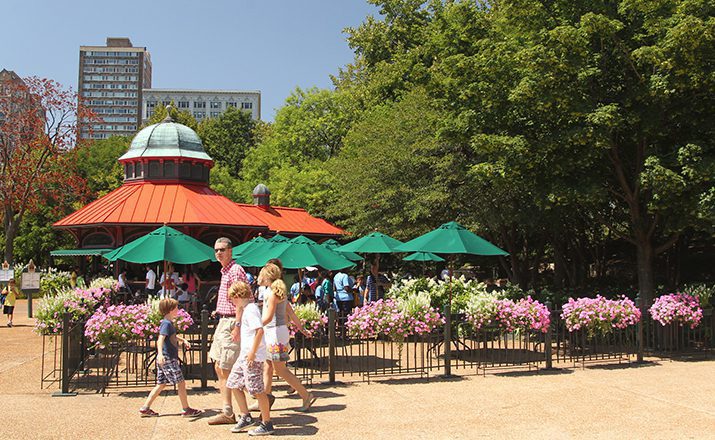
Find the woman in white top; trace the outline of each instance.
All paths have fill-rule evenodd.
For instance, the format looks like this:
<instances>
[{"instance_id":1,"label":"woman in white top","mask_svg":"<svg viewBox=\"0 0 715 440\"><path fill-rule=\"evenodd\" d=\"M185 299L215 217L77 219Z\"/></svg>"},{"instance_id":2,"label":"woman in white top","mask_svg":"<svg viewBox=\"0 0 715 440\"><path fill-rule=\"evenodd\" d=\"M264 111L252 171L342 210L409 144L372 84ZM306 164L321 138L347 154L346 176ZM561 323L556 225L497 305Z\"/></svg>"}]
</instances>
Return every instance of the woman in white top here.
<instances>
[{"instance_id":1,"label":"woman in white top","mask_svg":"<svg viewBox=\"0 0 715 440\"><path fill-rule=\"evenodd\" d=\"M287 320L291 319L303 334L308 335L287 300L287 288L282 279L281 269L277 265L269 263L261 271L258 278L258 284L269 287L264 293L264 298L262 320L264 327L264 334L268 357L264 380L267 394L271 394L273 371L288 383L293 389L299 393L303 400L303 405L297 410L305 413L312 405L316 399L301 383L299 379L287 368L286 363L288 359L290 333L287 326Z\"/></svg>"}]
</instances>

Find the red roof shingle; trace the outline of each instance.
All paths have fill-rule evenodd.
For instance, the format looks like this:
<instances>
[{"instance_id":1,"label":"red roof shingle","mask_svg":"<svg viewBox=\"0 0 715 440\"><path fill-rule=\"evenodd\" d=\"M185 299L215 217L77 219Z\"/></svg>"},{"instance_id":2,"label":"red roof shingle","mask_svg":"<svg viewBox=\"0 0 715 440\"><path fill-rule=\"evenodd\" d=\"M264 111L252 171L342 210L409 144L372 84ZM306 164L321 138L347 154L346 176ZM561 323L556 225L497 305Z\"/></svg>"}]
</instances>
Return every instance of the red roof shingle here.
<instances>
[{"instance_id":1,"label":"red roof shingle","mask_svg":"<svg viewBox=\"0 0 715 440\"><path fill-rule=\"evenodd\" d=\"M185 224L199 224L257 228L265 228L278 232L323 235L342 235L346 232L324 220L312 216L303 209L295 208L271 207L267 209L253 205L235 203L204 185L142 182L134 184L125 184L72 214L56 222L53 226L63 228L103 225L160 224L180 225Z\"/></svg>"}]
</instances>

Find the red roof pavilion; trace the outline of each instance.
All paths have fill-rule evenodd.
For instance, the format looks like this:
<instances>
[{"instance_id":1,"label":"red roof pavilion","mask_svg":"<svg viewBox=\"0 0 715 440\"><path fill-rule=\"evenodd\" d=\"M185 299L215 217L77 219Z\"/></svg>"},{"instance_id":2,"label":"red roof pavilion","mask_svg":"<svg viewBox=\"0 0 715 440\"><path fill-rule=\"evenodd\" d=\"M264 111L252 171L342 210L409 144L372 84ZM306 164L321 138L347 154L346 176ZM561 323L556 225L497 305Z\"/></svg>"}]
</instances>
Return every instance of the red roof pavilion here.
<instances>
[{"instance_id":1,"label":"red roof pavilion","mask_svg":"<svg viewBox=\"0 0 715 440\"><path fill-rule=\"evenodd\" d=\"M163 121L145 128L135 136L128 151L119 160L124 166L125 178L122 186L55 223L54 227L67 230L73 234L80 249L114 248L133 240L164 224L170 225L208 244L220 236L227 236L238 244L260 234L306 235L316 239L335 237L345 234L344 230L324 220L311 216L305 209L270 206L270 191L263 185L258 185L254 191L254 205L236 203L212 190L209 185L209 171L214 162L205 152L199 138L193 130L168 118Z\"/></svg>"}]
</instances>

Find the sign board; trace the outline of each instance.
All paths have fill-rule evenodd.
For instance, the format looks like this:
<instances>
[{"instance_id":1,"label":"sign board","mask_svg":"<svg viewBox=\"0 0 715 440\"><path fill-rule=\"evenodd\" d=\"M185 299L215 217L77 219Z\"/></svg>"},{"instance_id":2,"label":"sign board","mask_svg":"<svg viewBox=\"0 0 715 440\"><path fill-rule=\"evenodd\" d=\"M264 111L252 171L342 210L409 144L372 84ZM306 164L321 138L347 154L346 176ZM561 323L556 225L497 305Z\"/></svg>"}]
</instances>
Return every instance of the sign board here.
<instances>
[{"instance_id":1,"label":"sign board","mask_svg":"<svg viewBox=\"0 0 715 440\"><path fill-rule=\"evenodd\" d=\"M1 270L0 271L0 282L6 282L14 278L14 270L12 269L3 269Z\"/></svg>"},{"instance_id":2,"label":"sign board","mask_svg":"<svg viewBox=\"0 0 715 440\"><path fill-rule=\"evenodd\" d=\"M22 284L21 289L25 290L26 289L40 289L40 273L34 272L28 272L22 274Z\"/></svg>"}]
</instances>

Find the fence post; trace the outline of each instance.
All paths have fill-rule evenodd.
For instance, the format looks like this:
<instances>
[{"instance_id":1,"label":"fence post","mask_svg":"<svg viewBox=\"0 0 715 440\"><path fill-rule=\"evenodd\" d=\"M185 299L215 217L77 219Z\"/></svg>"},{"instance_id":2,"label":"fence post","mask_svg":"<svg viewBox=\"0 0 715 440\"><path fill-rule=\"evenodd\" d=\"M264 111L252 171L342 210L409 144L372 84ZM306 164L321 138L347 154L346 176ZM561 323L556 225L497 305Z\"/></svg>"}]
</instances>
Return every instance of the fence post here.
<instances>
[{"instance_id":1,"label":"fence post","mask_svg":"<svg viewBox=\"0 0 715 440\"><path fill-rule=\"evenodd\" d=\"M63 316L62 337L61 366L61 378L60 376L61 391L52 394L53 397L63 397L76 396L78 393L69 391L71 376L69 362L70 364L70 330L71 314L66 312Z\"/></svg>"},{"instance_id":2,"label":"fence post","mask_svg":"<svg viewBox=\"0 0 715 440\"><path fill-rule=\"evenodd\" d=\"M208 388L208 373L207 369L208 365L208 329L209 313L205 305L203 306L201 313L201 370L200 374L201 388Z\"/></svg>"},{"instance_id":3,"label":"fence post","mask_svg":"<svg viewBox=\"0 0 715 440\"><path fill-rule=\"evenodd\" d=\"M549 370L553 368L552 335L553 327L551 321L545 334L544 347L546 364L545 365L545 369ZM545 304L551 318L552 312L552 307L551 302L547 301Z\"/></svg>"},{"instance_id":4,"label":"fence post","mask_svg":"<svg viewBox=\"0 0 715 440\"><path fill-rule=\"evenodd\" d=\"M336 382L335 378L336 344L336 311L331 307L328 311L328 327L329 355L328 359L329 377L329 383L333 384Z\"/></svg>"},{"instance_id":5,"label":"fence post","mask_svg":"<svg viewBox=\"0 0 715 440\"><path fill-rule=\"evenodd\" d=\"M449 378L453 377L451 370L451 362L452 358L451 351L451 344L452 340L451 329L451 308L450 304L446 304L444 307L445 322L444 333L444 340L445 352L444 357L445 361L444 372L443 378Z\"/></svg>"},{"instance_id":6,"label":"fence post","mask_svg":"<svg viewBox=\"0 0 715 440\"><path fill-rule=\"evenodd\" d=\"M646 315L643 305L643 301L639 293L636 298L635 302L636 306L641 312L641 317L637 325L637 363L643 363L644 359L644 322Z\"/></svg>"}]
</instances>

